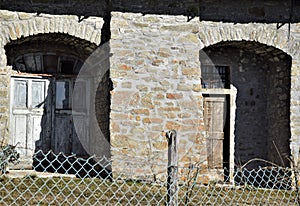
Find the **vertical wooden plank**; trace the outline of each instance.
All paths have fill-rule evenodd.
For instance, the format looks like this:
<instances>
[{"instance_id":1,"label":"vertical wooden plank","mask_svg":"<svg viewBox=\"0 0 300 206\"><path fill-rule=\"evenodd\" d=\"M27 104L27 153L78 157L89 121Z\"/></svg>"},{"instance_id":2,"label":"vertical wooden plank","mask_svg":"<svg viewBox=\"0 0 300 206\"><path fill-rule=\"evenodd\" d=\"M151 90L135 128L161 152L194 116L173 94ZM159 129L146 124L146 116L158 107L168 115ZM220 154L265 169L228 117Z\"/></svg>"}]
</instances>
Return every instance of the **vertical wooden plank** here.
<instances>
[{"instance_id":1,"label":"vertical wooden plank","mask_svg":"<svg viewBox=\"0 0 300 206\"><path fill-rule=\"evenodd\" d=\"M19 80L15 80L12 85L13 85L13 88L11 89L13 98L12 115L12 133L13 145L16 145L18 142L18 152L20 152L21 156L26 156L27 154L27 143L28 121L28 117L27 119L28 111L27 107L28 101L27 103L27 98L28 92L27 94L28 85L26 80L20 79Z\"/></svg>"},{"instance_id":2,"label":"vertical wooden plank","mask_svg":"<svg viewBox=\"0 0 300 206\"><path fill-rule=\"evenodd\" d=\"M233 185L234 184L234 180L235 164L234 150L235 140L235 127L236 111L237 107L236 103L237 93L237 88L231 84L230 85L230 90L231 88L230 97L230 147L229 145L230 151L229 161L230 175L230 181Z\"/></svg>"},{"instance_id":3,"label":"vertical wooden plank","mask_svg":"<svg viewBox=\"0 0 300 206\"><path fill-rule=\"evenodd\" d=\"M24 55L24 59L26 66L26 70L29 71L33 72L36 71L36 67L35 60L33 54L26 54Z\"/></svg>"},{"instance_id":4,"label":"vertical wooden plank","mask_svg":"<svg viewBox=\"0 0 300 206\"><path fill-rule=\"evenodd\" d=\"M88 96L87 94L88 92L86 82L81 81L77 81L76 84L77 84L76 88L76 92L73 93L72 98L73 98L72 100L74 104L72 105L73 107L71 108L75 111L77 111L82 112L86 110L87 104L86 106L87 101L86 97Z\"/></svg>"},{"instance_id":5,"label":"vertical wooden plank","mask_svg":"<svg viewBox=\"0 0 300 206\"><path fill-rule=\"evenodd\" d=\"M99 151L103 150L103 148L97 148L96 151L91 151L91 148L95 147L95 146L99 140L99 136L95 135L97 139L95 141L91 141L90 139L92 135L90 135L90 125L89 121L90 121L89 115L90 111L90 107L89 103L91 103L89 97L91 91L90 84L90 78L76 80L76 84L72 93L72 111L73 119L74 133L72 145L72 150L76 154L80 156L85 156L89 154L87 153L95 154ZM104 144L106 143L101 143Z\"/></svg>"},{"instance_id":6,"label":"vertical wooden plank","mask_svg":"<svg viewBox=\"0 0 300 206\"><path fill-rule=\"evenodd\" d=\"M28 150L28 155L32 156L34 154L36 147L37 146L39 146L40 149L41 145L37 145L38 140L39 141L42 137L43 138L41 135L42 129L43 129L41 125L42 115L31 115L31 133L29 137L28 138L27 146Z\"/></svg>"},{"instance_id":7,"label":"vertical wooden plank","mask_svg":"<svg viewBox=\"0 0 300 206\"><path fill-rule=\"evenodd\" d=\"M89 144L87 136L84 135L87 134L87 127L86 116L84 115L77 115L73 117L77 119L75 120L78 121L76 125L76 130L75 132L74 124L72 125L73 127L72 140L72 153L73 153L79 156L84 156L88 155L86 151L86 147L87 148Z\"/></svg>"},{"instance_id":8,"label":"vertical wooden plank","mask_svg":"<svg viewBox=\"0 0 300 206\"><path fill-rule=\"evenodd\" d=\"M51 140L52 130L51 132L52 126L52 113L53 109L52 98L52 88L51 79L47 79L45 82L44 92L45 96L44 110L43 113L44 113L41 120L41 124L43 128L42 131L42 137L40 143L40 149L41 149L45 152L50 150L51 148Z\"/></svg>"},{"instance_id":9,"label":"vertical wooden plank","mask_svg":"<svg viewBox=\"0 0 300 206\"><path fill-rule=\"evenodd\" d=\"M47 89L45 87L47 80L34 79L30 79L28 80L29 84L28 94L29 106L29 113L30 111L29 117L30 127L27 129L29 130L27 144L28 151L28 155L31 156L33 155L36 149L42 149L42 141L45 137L42 135L47 133L43 131L47 125L41 120L49 118L47 117L48 113L44 113L44 109L46 97L46 93Z\"/></svg>"},{"instance_id":10,"label":"vertical wooden plank","mask_svg":"<svg viewBox=\"0 0 300 206\"><path fill-rule=\"evenodd\" d=\"M71 153L71 145L72 131L71 122L72 124L71 116L66 114L60 114L56 113L55 122L55 143L54 152L57 153L62 152L67 155L70 155Z\"/></svg>"},{"instance_id":11,"label":"vertical wooden plank","mask_svg":"<svg viewBox=\"0 0 300 206\"><path fill-rule=\"evenodd\" d=\"M35 57L36 71L41 72L43 71L43 61L42 54L36 54Z\"/></svg>"},{"instance_id":12,"label":"vertical wooden plank","mask_svg":"<svg viewBox=\"0 0 300 206\"><path fill-rule=\"evenodd\" d=\"M51 80L50 84L51 92L51 100L50 104L51 108L51 134L50 147L53 152L57 151L56 150L55 130L55 115L56 107L55 109L56 101L56 79L54 76Z\"/></svg>"},{"instance_id":13,"label":"vertical wooden plank","mask_svg":"<svg viewBox=\"0 0 300 206\"><path fill-rule=\"evenodd\" d=\"M27 116L23 114L17 115L16 113L13 118L13 137L12 139L14 140L12 144L15 145L18 143L18 153L19 151L21 156L26 156L26 151L27 127Z\"/></svg>"},{"instance_id":14,"label":"vertical wooden plank","mask_svg":"<svg viewBox=\"0 0 300 206\"><path fill-rule=\"evenodd\" d=\"M219 137L218 136L216 140L214 140L214 153L216 154L214 160L214 164L216 168L223 168L223 138L224 140L223 136L223 132Z\"/></svg>"},{"instance_id":15,"label":"vertical wooden plank","mask_svg":"<svg viewBox=\"0 0 300 206\"><path fill-rule=\"evenodd\" d=\"M74 132L71 105L72 83L71 79L60 79L55 81L55 91L53 96L55 97L55 101L54 124L54 134L55 132L54 139L55 143L54 148L54 152L57 153L62 152L66 155L70 155L72 152L72 144Z\"/></svg>"},{"instance_id":16,"label":"vertical wooden plank","mask_svg":"<svg viewBox=\"0 0 300 206\"><path fill-rule=\"evenodd\" d=\"M167 200L167 205L171 206L175 206L178 205L178 142L177 135L175 130L174 130L166 132L166 136L168 141L168 169L167 188L167 193L168 191Z\"/></svg>"}]
</instances>

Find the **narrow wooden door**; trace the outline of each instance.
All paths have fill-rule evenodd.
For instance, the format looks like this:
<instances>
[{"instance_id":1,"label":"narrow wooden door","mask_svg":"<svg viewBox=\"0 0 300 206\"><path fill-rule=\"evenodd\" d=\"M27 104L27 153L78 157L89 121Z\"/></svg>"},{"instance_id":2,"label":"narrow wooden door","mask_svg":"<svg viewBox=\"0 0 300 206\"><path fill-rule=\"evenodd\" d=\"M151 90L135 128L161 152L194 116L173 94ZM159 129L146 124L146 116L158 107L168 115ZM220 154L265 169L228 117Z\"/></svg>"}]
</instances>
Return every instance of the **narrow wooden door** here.
<instances>
[{"instance_id":1,"label":"narrow wooden door","mask_svg":"<svg viewBox=\"0 0 300 206\"><path fill-rule=\"evenodd\" d=\"M74 154L78 156L86 156L86 150L88 138L88 113L86 105L87 97L86 84L82 83L82 91L75 91L81 93L79 94L73 95L74 83L75 80L71 78L65 79L57 79L55 83L55 106L53 130L54 137L52 143L52 150L56 153L62 152L67 155ZM80 119L82 123L76 125L77 128L74 127L74 118ZM74 106L72 98L77 98L74 100L76 103ZM80 132L80 140L78 137L77 132ZM73 107L76 106L76 108Z\"/></svg>"},{"instance_id":2,"label":"narrow wooden door","mask_svg":"<svg viewBox=\"0 0 300 206\"><path fill-rule=\"evenodd\" d=\"M21 156L21 161L26 159L31 160L34 153L37 149L42 149L42 142L46 142L50 138L51 120L51 109L49 108L51 103L51 95L48 95L48 89L49 81L48 79L28 78L11 78L11 134L10 143L14 145L18 143L18 147L17 148Z\"/></svg>"},{"instance_id":3,"label":"narrow wooden door","mask_svg":"<svg viewBox=\"0 0 300 206\"><path fill-rule=\"evenodd\" d=\"M215 168L223 168L223 148L224 132L226 109L225 105L226 97L205 97L204 102L204 111L205 123L207 134L207 142L206 140L207 148L207 153L208 167L212 169Z\"/></svg>"}]
</instances>

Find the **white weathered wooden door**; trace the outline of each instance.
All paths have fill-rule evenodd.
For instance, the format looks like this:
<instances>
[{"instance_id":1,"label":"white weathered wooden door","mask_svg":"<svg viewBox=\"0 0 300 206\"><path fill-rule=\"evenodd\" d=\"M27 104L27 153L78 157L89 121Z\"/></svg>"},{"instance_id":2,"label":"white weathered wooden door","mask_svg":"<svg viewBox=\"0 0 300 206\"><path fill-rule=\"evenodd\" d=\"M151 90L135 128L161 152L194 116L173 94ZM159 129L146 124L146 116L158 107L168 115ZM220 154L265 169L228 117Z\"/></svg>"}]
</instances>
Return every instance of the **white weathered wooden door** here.
<instances>
[{"instance_id":1,"label":"white weathered wooden door","mask_svg":"<svg viewBox=\"0 0 300 206\"><path fill-rule=\"evenodd\" d=\"M88 85L85 81L80 85L81 91L77 91L78 94L75 96L77 104L75 104L76 108L72 108L72 95L74 82L74 78L58 79L27 78L15 77L11 81L11 137L9 143L14 145L18 143L18 150L21 155L22 161L25 164L30 165L32 159L32 155L38 150L48 151L51 150L56 153L62 152L67 155L74 154L81 156L87 155L86 150L89 138L89 123L87 101ZM75 131L74 124L74 116L80 122ZM79 140L77 132L81 133Z\"/></svg>"},{"instance_id":2,"label":"white weathered wooden door","mask_svg":"<svg viewBox=\"0 0 300 206\"><path fill-rule=\"evenodd\" d=\"M22 159L32 159L32 156L37 148L41 150L43 139L48 138L43 136L43 134L49 134L51 125L47 124L51 118L51 109L48 108L51 103L51 95L48 95L49 80L40 78L11 78L11 133L10 144L14 145L18 143L18 149L20 153Z\"/></svg>"},{"instance_id":3,"label":"white weathered wooden door","mask_svg":"<svg viewBox=\"0 0 300 206\"><path fill-rule=\"evenodd\" d=\"M208 167L212 169L217 168L223 168L223 148L224 132L226 109L225 105L226 97L204 97L204 111L205 123L207 134L207 142L206 140L207 148L207 153Z\"/></svg>"}]
</instances>

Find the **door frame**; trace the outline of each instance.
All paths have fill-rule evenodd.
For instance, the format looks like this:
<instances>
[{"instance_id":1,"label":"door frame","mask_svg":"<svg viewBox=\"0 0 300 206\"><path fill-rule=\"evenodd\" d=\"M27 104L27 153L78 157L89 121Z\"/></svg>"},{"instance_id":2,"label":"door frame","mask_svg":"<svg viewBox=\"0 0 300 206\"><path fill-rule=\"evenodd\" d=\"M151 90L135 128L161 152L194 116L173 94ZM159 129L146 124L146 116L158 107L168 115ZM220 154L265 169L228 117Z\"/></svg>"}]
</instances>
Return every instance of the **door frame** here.
<instances>
[{"instance_id":1,"label":"door frame","mask_svg":"<svg viewBox=\"0 0 300 206\"><path fill-rule=\"evenodd\" d=\"M229 99L227 103L228 104L229 116L228 124L229 133L228 131L229 137L229 179L230 183L234 184L234 170L235 166L234 162L235 144L234 138L235 140L235 125L236 107L237 89L231 84L229 89L202 89L201 92L203 97L211 95L211 96L218 95L225 95L229 97L225 100Z\"/></svg>"}]
</instances>

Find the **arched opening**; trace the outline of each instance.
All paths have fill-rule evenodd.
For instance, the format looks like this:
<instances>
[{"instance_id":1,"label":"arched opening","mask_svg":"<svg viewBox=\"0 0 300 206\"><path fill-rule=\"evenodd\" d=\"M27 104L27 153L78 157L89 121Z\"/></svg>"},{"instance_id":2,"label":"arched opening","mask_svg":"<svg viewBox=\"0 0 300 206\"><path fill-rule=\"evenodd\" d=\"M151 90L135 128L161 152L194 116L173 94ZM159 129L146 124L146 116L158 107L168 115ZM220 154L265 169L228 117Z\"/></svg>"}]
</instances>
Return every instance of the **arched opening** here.
<instances>
[{"instance_id":1,"label":"arched opening","mask_svg":"<svg viewBox=\"0 0 300 206\"><path fill-rule=\"evenodd\" d=\"M95 151L94 135L91 125L91 112L100 110L100 114L95 114L99 125L106 141L110 142L109 131L109 117L110 99L109 92L110 88L109 79L109 71L107 71L99 84L95 85L95 78L99 78L95 74L91 75L83 81L79 82L77 76L81 70L85 61L98 47L97 45L88 41L64 34L54 33L49 34L41 34L24 38L8 43L5 47L8 63L12 68L11 74L10 105L10 143L14 144L19 143L18 148L21 154L22 162L21 167L32 167L32 156L35 152L40 151L41 158L47 158L43 155L51 151L56 154L63 153L62 161L68 156L86 158L92 155L110 157L110 149L104 149L98 148L99 152ZM97 92L95 101L91 101L91 92ZM83 124L74 124L74 117ZM70 168L66 168L63 172L67 172ZM77 85L77 89L75 92L75 81ZM48 167L40 165L43 169ZM82 135L77 135L79 130ZM60 164L58 167L63 168Z\"/></svg>"},{"instance_id":2,"label":"arched opening","mask_svg":"<svg viewBox=\"0 0 300 206\"><path fill-rule=\"evenodd\" d=\"M291 57L282 51L276 48L256 42L242 41L230 41L226 42L221 42L205 48L200 52L200 56L202 75L202 86L207 96L220 95L226 96L225 100L229 106L225 108L227 116L222 118L224 119L224 126L223 130L224 134L222 158L224 167L229 167L229 163L233 166L237 168L244 166L249 169L255 169L261 166L268 166L274 164L279 166L290 167L290 106L291 72ZM209 79L212 75L205 70L212 71L218 77ZM221 84L221 87L212 82L215 80ZM226 72L222 73L220 68L227 68ZM234 90L237 92L233 97ZM210 84L213 86L206 86Z\"/></svg>"}]
</instances>

